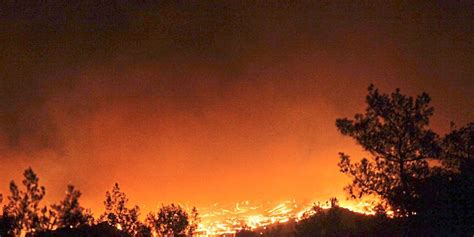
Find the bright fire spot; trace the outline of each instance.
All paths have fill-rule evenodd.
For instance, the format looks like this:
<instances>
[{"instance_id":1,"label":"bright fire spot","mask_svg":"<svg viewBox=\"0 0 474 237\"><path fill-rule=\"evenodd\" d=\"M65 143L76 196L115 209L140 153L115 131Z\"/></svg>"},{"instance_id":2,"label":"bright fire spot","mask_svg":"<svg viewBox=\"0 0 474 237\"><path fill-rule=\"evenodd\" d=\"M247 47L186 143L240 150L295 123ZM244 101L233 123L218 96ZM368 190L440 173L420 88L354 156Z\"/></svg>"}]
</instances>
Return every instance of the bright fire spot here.
<instances>
[{"instance_id":1,"label":"bright fire spot","mask_svg":"<svg viewBox=\"0 0 474 237\"><path fill-rule=\"evenodd\" d=\"M326 202L297 202L295 199L278 203L267 202L263 204L255 204L248 201L244 201L229 205L224 205L217 203L209 207L200 209L201 217L201 222L198 226L198 236L214 236L219 235L232 234L244 228L254 229L260 227L264 227L276 223L284 223L292 220L299 221L305 217L315 213L313 208L316 203L324 209L330 208L330 203ZM340 203L340 206L355 212L369 214L373 214L372 210L372 205L368 203L362 202L360 203Z\"/></svg>"}]
</instances>

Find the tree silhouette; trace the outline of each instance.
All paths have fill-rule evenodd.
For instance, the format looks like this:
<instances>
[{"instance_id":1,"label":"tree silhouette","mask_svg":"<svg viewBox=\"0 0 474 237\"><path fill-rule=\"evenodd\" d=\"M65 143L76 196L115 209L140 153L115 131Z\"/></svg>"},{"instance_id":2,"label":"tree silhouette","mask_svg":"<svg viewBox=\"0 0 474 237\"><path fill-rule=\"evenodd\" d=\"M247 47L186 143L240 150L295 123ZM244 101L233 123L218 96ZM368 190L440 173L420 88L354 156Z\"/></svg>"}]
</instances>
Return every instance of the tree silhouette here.
<instances>
[{"instance_id":1,"label":"tree silhouette","mask_svg":"<svg viewBox=\"0 0 474 237\"><path fill-rule=\"evenodd\" d=\"M20 190L13 180L10 184L10 196L8 196L8 202L4 208L4 218L7 218L11 220L11 227L12 229L10 234L18 235L23 231L27 232L27 233L39 231L43 229L47 220L44 216L47 211L46 207L42 208L39 205L45 194L45 188L39 185L39 179L32 169L29 168L24 171L24 179L22 182L26 190Z\"/></svg>"},{"instance_id":2,"label":"tree silhouette","mask_svg":"<svg viewBox=\"0 0 474 237\"><path fill-rule=\"evenodd\" d=\"M142 223L140 223L135 236L138 237L149 237L153 236L152 233L152 229L151 227L146 225Z\"/></svg>"},{"instance_id":3,"label":"tree silhouette","mask_svg":"<svg viewBox=\"0 0 474 237\"><path fill-rule=\"evenodd\" d=\"M187 234L191 236L193 236L198 227L200 220L199 214L196 208L197 207L193 207L191 211L191 213L189 223L187 230Z\"/></svg>"},{"instance_id":4,"label":"tree silhouette","mask_svg":"<svg viewBox=\"0 0 474 237\"><path fill-rule=\"evenodd\" d=\"M5 212L3 212L1 216L0 214L0 236L12 236L11 232L12 228L12 222L11 220ZM0 195L0 204L1 204L3 200L3 196L1 193Z\"/></svg>"},{"instance_id":5,"label":"tree silhouette","mask_svg":"<svg viewBox=\"0 0 474 237\"><path fill-rule=\"evenodd\" d=\"M465 126L459 129L455 129L448 134L443 138L442 145L442 151L441 160L445 168L455 172L462 172L467 173L474 174L474 123L470 123Z\"/></svg>"},{"instance_id":6,"label":"tree silhouette","mask_svg":"<svg viewBox=\"0 0 474 237\"><path fill-rule=\"evenodd\" d=\"M437 140L438 136L428 127L430 118L433 114L433 107L429 106L430 98L425 92L415 98L401 94L399 88L389 95L380 93L374 86L370 84L366 99L367 107L364 114L356 114L353 120L345 118L336 120L336 126L341 133L351 137L371 155L370 159L364 158L359 162L353 163L348 155L341 153L339 165L341 172L345 173L352 177L352 183L345 188L353 199L368 195L375 195L391 207L397 216L409 216L413 214L414 205L417 194L415 182L430 175L427 159L435 157L439 151Z\"/></svg>"},{"instance_id":7,"label":"tree silhouette","mask_svg":"<svg viewBox=\"0 0 474 237\"><path fill-rule=\"evenodd\" d=\"M329 200L330 207L338 207L339 205L339 200L335 197L331 197Z\"/></svg>"},{"instance_id":8,"label":"tree silhouette","mask_svg":"<svg viewBox=\"0 0 474 237\"><path fill-rule=\"evenodd\" d=\"M453 130L443 138L441 145L442 149L440 157L439 157L443 166L434 168L430 178L424 181L419 185L420 193L420 201L418 205L416 224L424 229L431 229L435 235L470 235L474 234L474 150L474 123L470 123L462 128Z\"/></svg>"},{"instance_id":9,"label":"tree silhouette","mask_svg":"<svg viewBox=\"0 0 474 237\"><path fill-rule=\"evenodd\" d=\"M0 236L5 237L14 236L13 234L14 220L7 215L2 214L0 217Z\"/></svg>"},{"instance_id":10,"label":"tree silhouette","mask_svg":"<svg viewBox=\"0 0 474 237\"><path fill-rule=\"evenodd\" d=\"M155 231L163 236L186 236L186 231L190 223L188 214L180 205L170 204L172 205L162 206L157 214L151 213L147 216L147 222L152 226ZM195 215L197 218L197 211L195 211Z\"/></svg>"},{"instance_id":11,"label":"tree silhouette","mask_svg":"<svg viewBox=\"0 0 474 237\"><path fill-rule=\"evenodd\" d=\"M58 204L52 204L51 208L54 214L54 223L57 228L74 228L78 227L82 225L90 224L94 221L92 215L89 210L87 210L80 206L79 201L80 195L81 197L81 192L75 189L73 185L68 185L65 198Z\"/></svg>"},{"instance_id":12,"label":"tree silhouette","mask_svg":"<svg viewBox=\"0 0 474 237\"><path fill-rule=\"evenodd\" d=\"M125 193L120 191L119 183L115 183L114 187L112 188L111 192L107 191L106 194L106 198L104 202L105 208L105 212L101 215L100 220L105 222L134 236L138 233L139 228L141 228L141 224L138 219L140 214L138 205L132 208L127 208L128 200Z\"/></svg>"},{"instance_id":13,"label":"tree silhouette","mask_svg":"<svg viewBox=\"0 0 474 237\"><path fill-rule=\"evenodd\" d=\"M59 228L54 230L39 232L31 236L33 237L103 237L101 236L108 237L131 237L132 235L116 228L112 226L105 222L92 225L83 225L76 228ZM136 235L133 237L145 237L142 235ZM150 234L145 236L151 236Z\"/></svg>"}]
</instances>

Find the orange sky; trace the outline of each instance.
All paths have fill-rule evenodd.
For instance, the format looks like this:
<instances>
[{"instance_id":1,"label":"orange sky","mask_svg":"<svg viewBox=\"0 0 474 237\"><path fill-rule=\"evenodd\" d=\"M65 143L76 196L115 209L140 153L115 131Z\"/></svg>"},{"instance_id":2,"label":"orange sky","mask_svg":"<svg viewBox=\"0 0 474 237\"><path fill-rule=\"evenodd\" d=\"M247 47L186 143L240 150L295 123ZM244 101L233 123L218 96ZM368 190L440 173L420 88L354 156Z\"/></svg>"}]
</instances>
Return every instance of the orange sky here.
<instances>
[{"instance_id":1,"label":"orange sky","mask_svg":"<svg viewBox=\"0 0 474 237\"><path fill-rule=\"evenodd\" d=\"M58 201L69 182L83 192L82 203L97 213L101 210L104 193L118 181L132 202L148 211L162 203L177 202L198 206L243 200L326 199L332 196L345 197L342 189L349 180L337 170L338 152L343 151L355 157L362 157L362 152L351 139L340 136L334 124L336 118L350 116L363 111L367 85L373 83L386 93L398 87L411 96L426 90L431 96L436 110L432 125L437 132L445 133L451 120L462 126L474 118L472 107L473 76L472 27L472 18L466 20L463 6L444 6L401 8L397 6L365 8L358 12L351 8L339 10L332 7L296 5L218 5L219 12L212 3L193 6L170 5L131 10L124 15L107 8L98 7L91 10L111 13L85 20L57 22L47 17L32 17L23 11L1 19L2 25L8 25L9 39L3 39L6 53L2 55L0 98L3 113L0 117L0 192L7 195L8 181L14 178L18 183L23 170L30 165L36 172L47 189L47 201ZM44 28L30 32L28 27L50 25L56 32ZM60 14L55 7L51 15Z\"/></svg>"}]
</instances>

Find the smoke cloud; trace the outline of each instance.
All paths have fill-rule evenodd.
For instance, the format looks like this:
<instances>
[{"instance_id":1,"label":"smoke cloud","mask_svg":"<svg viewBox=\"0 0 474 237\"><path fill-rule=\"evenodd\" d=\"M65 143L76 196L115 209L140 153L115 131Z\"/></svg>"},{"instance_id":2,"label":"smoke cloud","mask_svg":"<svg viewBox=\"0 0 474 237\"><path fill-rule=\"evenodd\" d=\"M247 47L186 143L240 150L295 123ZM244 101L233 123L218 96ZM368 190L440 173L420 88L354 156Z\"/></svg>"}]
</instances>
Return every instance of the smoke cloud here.
<instances>
[{"instance_id":1,"label":"smoke cloud","mask_svg":"<svg viewBox=\"0 0 474 237\"><path fill-rule=\"evenodd\" d=\"M58 198L67 183L75 183L84 194L86 204L99 207L104 193L116 180L122 183L132 200L150 207L165 201L183 201L202 203L250 198L323 197L341 193L346 180L337 170L337 151L344 151L356 155L364 154L355 144L337 133L334 124L335 118L349 116L362 110L367 86L372 82L386 92L398 87L411 96L426 90L432 97L436 112L433 125L440 132L446 131L451 120L461 125L473 119L473 81L473 4L412 4L404 3L359 5L336 3L211 3L135 4L120 2L110 4L88 1L62 3L54 1L29 7L20 3L4 3L1 10L0 70L0 191L5 193L8 179L18 178L24 168L31 165L43 177L52 198Z\"/></svg>"}]
</instances>

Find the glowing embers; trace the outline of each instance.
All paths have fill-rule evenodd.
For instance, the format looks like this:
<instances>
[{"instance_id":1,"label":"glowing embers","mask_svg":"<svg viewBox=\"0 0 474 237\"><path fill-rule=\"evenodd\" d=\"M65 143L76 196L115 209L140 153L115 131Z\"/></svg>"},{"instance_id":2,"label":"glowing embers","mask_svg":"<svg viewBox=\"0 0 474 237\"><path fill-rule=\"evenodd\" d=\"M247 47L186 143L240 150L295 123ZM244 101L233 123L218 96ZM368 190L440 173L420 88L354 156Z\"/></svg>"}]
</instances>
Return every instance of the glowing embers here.
<instances>
[{"instance_id":1,"label":"glowing embers","mask_svg":"<svg viewBox=\"0 0 474 237\"><path fill-rule=\"evenodd\" d=\"M219 235L235 233L244 228L254 229L277 223L284 223L292 220L299 221L316 213L314 208L315 204L324 209L331 208L330 202L298 202L295 200L289 200L278 203L273 202L255 203L244 201L229 205L215 204L210 207L205 208L201 208L201 222L198 227L198 232L199 236ZM372 205L365 202L359 203L341 203L341 206L356 212L368 214L372 214Z\"/></svg>"}]
</instances>

